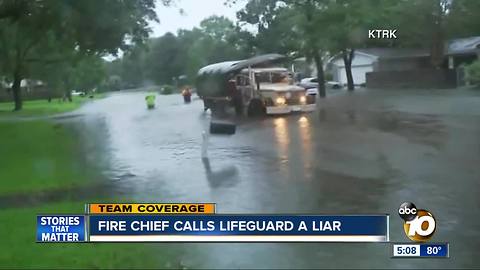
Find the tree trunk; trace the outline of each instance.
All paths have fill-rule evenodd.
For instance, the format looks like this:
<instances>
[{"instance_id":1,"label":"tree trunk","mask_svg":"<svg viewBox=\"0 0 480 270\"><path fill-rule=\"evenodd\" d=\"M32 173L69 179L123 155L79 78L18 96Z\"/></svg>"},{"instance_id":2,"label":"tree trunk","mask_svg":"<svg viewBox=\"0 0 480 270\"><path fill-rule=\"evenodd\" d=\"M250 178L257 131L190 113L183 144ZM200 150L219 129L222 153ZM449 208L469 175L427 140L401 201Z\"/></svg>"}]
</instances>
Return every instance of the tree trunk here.
<instances>
[{"instance_id":1,"label":"tree trunk","mask_svg":"<svg viewBox=\"0 0 480 270\"><path fill-rule=\"evenodd\" d=\"M21 82L22 80L20 71L17 69L14 73L14 75L12 87L12 92L15 105L14 110L15 111L20 111L22 108L21 88Z\"/></svg>"},{"instance_id":2,"label":"tree trunk","mask_svg":"<svg viewBox=\"0 0 480 270\"><path fill-rule=\"evenodd\" d=\"M71 91L69 90L65 90L65 96L69 102L72 102L72 98Z\"/></svg>"},{"instance_id":3,"label":"tree trunk","mask_svg":"<svg viewBox=\"0 0 480 270\"><path fill-rule=\"evenodd\" d=\"M444 59L444 45L445 41L444 30L444 17L446 14L446 10L444 10L444 6L442 5L442 1L437 1L434 8L432 17L433 21L433 25L431 42L432 42L430 50L431 58L431 63L434 68L440 69L443 63Z\"/></svg>"},{"instance_id":4,"label":"tree trunk","mask_svg":"<svg viewBox=\"0 0 480 270\"><path fill-rule=\"evenodd\" d=\"M347 54L347 50L343 50L342 53L343 58L344 62L346 75L347 81L347 87L349 91L353 91L354 89L354 83L351 66L354 55L354 49L351 49Z\"/></svg>"},{"instance_id":5,"label":"tree trunk","mask_svg":"<svg viewBox=\"0 0 480 270\"><path fill-rule=\"evenodd\" d=\"M314 60L316 65L317 72L318 90L319 96L322 98L326 97L325 82L323 66L323 63L320 54L318 50L314 50L313 55Z\"/></svg>"},{"instance_id":6,"label":"tree trunk","mask_svg":"<svg viewBox=\"0 0 480 270\"><path fill-rule=\"evenodd\" d=\"M444 40L443 33L439 30L433 34L433 38L432 39L433 43L431 47L431 62L433 67L437 69L440 69L443 63L444 59Z\"/></svg>"}]
</instances>

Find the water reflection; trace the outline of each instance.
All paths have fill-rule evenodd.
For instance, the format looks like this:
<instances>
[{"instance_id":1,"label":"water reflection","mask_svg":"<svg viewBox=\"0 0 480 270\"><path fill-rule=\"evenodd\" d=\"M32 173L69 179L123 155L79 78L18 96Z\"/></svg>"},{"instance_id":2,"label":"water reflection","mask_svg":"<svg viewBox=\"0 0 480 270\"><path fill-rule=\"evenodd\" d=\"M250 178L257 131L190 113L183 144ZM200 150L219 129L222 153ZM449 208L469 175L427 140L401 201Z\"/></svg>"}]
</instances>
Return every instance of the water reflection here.
<instances>
[{"instance_id":1,"label":"water reflection","mask_svg":"<svg viewBox=\"0 0 480 270\"><path fill-rule=\"evenodd\" d=\"M355 110L348 110L346 113L348 120L350 124L355 124L357 123L357 119L356 112Z\"/></svg>"},{"instance_id":2,"label":"water reflection","mask_svg":"<svg viewBox=\"0 0 480 270\"><path fill-rule=\"evenodd\" d=\"M303 152L301 155L302 159L303 159L304 173L306 179L310 179L312 175L311 171L313 164L312 165L313 155L313 146L311 136L312 138L310 120L305 116L301 116L298 121L299 125L299 132L301 140L301 148Z\"/></svg>"},{"instance_id":3,"label":"water reflection","mask_svg":"<svg viewBox=\"0 0 480 270\"><path fill-rule=\"evenodd\" d=\"M309 120L306 116L301 116L298 121L300 123L300 127L305 128L309 128L310 125Z\"/></svg>"},{"instance_id":4,"label":"water reflection","mask_svg":"<svg viewBox=\"0 0 480 270\"><path fill-rule=\"evenodd\" d=\"M319 116L319 120L322 122L327 121L327 112L324 108L320 108L318 111Z\"/></svg>"},{"instance_id":5,"label":"water reflection","mask_svg":"<svg viewBox=\"0 0 480 270\"><path fill-rule=\"evenodd\" d=\"M212 170L209 158L205 156L202 161L205 171L206 177L208 181L210 186L213 188L226 187L230 187L235 185L239 180L238 175L238 171L237 167L233 165L224 167L219 170Z\"/></svg>"},{"instance_id":6,"label":"water reflection","mask_svg":"<svg viewBox=\"0 0 480 270\"><path fill-rule=\"evenodd\" d=\"M278 149L282 163L288 160L288 146L290 141L288 129L287 124L287 122L285 118L281 117L282 118L276 118L274 121L274 126L275 138L277 143Z\"/></svg>"}]
</instances>

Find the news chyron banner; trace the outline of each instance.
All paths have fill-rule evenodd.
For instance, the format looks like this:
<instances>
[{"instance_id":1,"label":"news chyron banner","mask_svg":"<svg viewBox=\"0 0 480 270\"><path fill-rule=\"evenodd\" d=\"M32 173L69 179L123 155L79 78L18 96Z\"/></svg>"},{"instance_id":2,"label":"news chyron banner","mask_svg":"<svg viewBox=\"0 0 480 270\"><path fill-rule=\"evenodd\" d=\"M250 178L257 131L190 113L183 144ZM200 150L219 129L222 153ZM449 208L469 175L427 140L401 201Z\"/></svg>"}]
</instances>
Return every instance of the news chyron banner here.
<instances>
[{"instance_id":1,"label":"news chyron banner","mask_svg":"<svg viewBox=\"0 0 480 270\"><path fill-rule=\"evenodd\" d=\"M220 214L216 212L216 205L212 203L193 203L189 204L163 203L153 204L149 203L119 204L86 204L85 214L79 215L37 215L37 242L192 242L389 242L389 218L388 214L376 215L319 215L227 214Z\"/></svg>"}]
</instances>

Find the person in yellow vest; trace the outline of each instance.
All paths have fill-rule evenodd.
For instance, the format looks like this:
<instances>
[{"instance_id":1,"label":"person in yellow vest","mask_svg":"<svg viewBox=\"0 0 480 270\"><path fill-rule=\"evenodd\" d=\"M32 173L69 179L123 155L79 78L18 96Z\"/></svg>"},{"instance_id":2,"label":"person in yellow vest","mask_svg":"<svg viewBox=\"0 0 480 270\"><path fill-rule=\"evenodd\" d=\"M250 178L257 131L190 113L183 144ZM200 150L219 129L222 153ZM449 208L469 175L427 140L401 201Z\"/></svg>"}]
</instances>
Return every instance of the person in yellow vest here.
<instances>
[{"instance_id":1,"label":"person in yellow vest","mask_svg":"<svg viewBox=\"0 0 480 270\"><path fill-rule=\"evenodd\" d=\"M156 97L155 94L150 94L145 97L145 98L148 110L149 109L153 109L155 106L155 101Z\"/></svg>"}]
</instances>

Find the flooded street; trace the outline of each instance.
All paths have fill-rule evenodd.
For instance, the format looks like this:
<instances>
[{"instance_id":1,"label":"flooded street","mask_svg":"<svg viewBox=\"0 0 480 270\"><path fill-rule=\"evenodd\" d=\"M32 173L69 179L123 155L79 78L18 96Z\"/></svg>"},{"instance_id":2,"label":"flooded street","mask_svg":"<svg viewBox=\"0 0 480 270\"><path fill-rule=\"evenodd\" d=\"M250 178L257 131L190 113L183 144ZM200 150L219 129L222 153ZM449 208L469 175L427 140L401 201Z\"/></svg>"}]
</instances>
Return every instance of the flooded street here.
<instances>
[{"instance_id":1,"label":"flooded street","mask_svg":"<svg viewBox=\"0 0 480 270\"><path fill-rule=\"evenodd\" d=\"M342 244L338 243L211 244L152 244L155 248L164 249L174 248L179 250L184 267L283 268L355 267L370 268L385 267L406 268L480 267L480 260L476 254L480 247L480 200L478 196L480 173L480 93L465 90L435 91L385 91L359 90L353 94L341 92L322 101L315 113L250 119L246 117L229 119L237 124L237 133L232 136L211 136L207 159L201 159L202 130L207 130L211 117L210 112L204 113L202 101L195 98L191 104L184 104L180 95L157 96L157 109L147 110L145 104L145 93L135 92L116 93L107 98L87 104L77 112L84 116L70 119L83 142L86 162L98 167L114 188L112 197L141 202L215 202L219 213L266 213L351 214L390 213L390 241L395 242L407 242L397 210L402 201L410 201L434 214L437 221L437 229L432 242L450 242L450 259L391 259L391 244L371 243Z\"/></svg>"}]
</instances>

